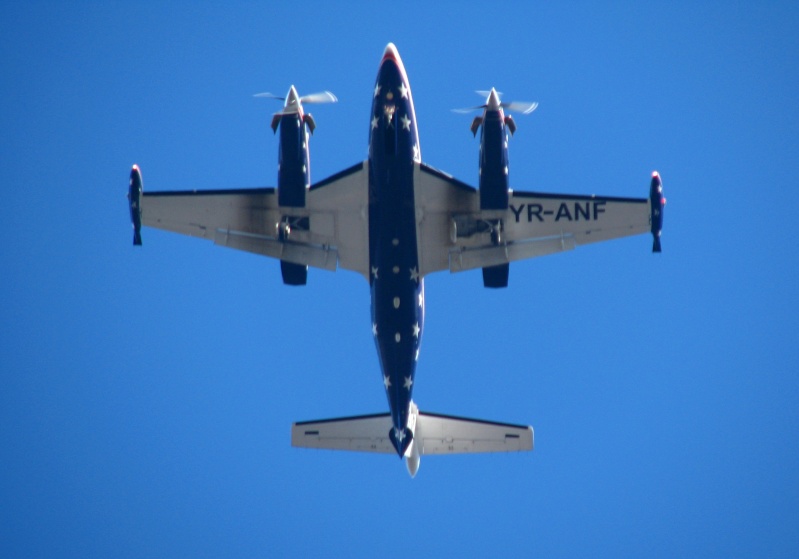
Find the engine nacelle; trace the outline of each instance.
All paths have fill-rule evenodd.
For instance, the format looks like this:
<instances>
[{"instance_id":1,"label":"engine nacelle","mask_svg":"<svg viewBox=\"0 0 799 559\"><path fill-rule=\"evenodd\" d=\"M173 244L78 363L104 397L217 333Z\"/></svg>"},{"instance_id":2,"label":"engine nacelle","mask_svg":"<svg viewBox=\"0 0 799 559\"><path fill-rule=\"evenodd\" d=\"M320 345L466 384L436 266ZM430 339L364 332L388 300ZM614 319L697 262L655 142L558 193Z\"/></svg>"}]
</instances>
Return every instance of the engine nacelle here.
<instances>
[{"instance_id":1,"label":"engine nacelle","mask_svg":"<svg viewBox=\"0 0 799 559\"><path fill-rule=\"evenodd\" d=\"M486 110L482 122L480 160L480 177L479 184L480 204L481 210L507 210L509 201L509 176L507 143L508 137L509 121L515 131L515 125L510 117L504 117L502 110ZM509 263L495 266L482 268L484 288L507 288L509 275ZM495 246L503 245L502 231L500 225L492 230L491 241Z\"/></svg>"},{"instance_id":2,"label":"engine nacelle","mask_svg":"<svg viewBox=\"0 0 799 559\"><path fill-rule=\"evenodd\" d=\"M310 115L303 115L301 111L276 115L272 123L273 128L280 128L280 138L278 162L278 205L283 208L305 208L307 190L310 186L309 137L307 130L315 128L315 123ZM308 266L281 260L281 274L284 285L307 285ZM277 237L282 242L287 242L292 227L296 228L298 224L293 218L285 217L278 226Z\"/></svg>"}]
</instances>

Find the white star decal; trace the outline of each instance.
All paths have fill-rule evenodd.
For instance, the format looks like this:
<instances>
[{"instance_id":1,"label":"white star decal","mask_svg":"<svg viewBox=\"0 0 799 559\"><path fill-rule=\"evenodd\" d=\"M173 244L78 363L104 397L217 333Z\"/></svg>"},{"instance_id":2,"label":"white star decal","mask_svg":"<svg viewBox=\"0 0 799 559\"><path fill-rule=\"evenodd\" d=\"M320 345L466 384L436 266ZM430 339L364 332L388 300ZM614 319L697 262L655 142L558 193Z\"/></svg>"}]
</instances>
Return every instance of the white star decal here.
<instances>
[{"instance_id":1,"label":"white star decal","mask_svg":"<svg viewBox=\"0 0 799 559\"><path fill-rule=\"evenodd\" d=\"M374 116L371 122L371 128L373 129L377 128L379 121L379 120L377 116Z\"/></svg>"},{"instance_id":2,"label":"white star decal","mask_svg":"<svg viewBox=\"0 0 799 559\"><path fill-rule=\"evenodd\" d=\"M424 297L423 292L420 292L419 295L419 306L422 307L424 306Z\"/></svg>"},{"instance_id":3,"label":"white star decal","mask_svg":"<svg viewBox=\"0 0 799 559\"><path fill-rule=\"evenodd\" d=\"M418 271L416 267L414 267L410 269L410 279L413 281L418 282L419 280L419 275Z\"/></svg>"},{"instance_id":4,"label":"white star decal","mask_svg":"<svg viewBox=\"0 0 799 559\"><path fill-rule=\"evenodd\" d=\"M418 162L419 160L420 162L420 156L419 147L415 144L414 143L413 150L414 154L413 159Z\"/></svg>"},{"instance_id":5,"label":"white star decal","mask_svg":"<svg viewBox=\"0 0 799 559\"><path fill-rule=\"evenodd\" d=\"M399 442L402 442L406 436L404 429L402 430L399 429L395 427L394 430L395 436Z\"/></svg>"},{"instance_id":6,"label":"white star decal","mask_svg":"<svg viewBox=\"0 0 799 559\"><path fill-rule=\"evenodd\" d=\"M420 327L418 322L416 322L413 326L413 335L418 338L420 333Z\"/></svg>"},{"instance_id":7,"label":"white star decal","mask_svg":"<svg viewBox=\"0 0 799 559\"><path fill-rule=\"evenodd\" d=\"M378 83L375 87L374 93L374 97L376 97L379 95L381 88L381 87Z\"/></svg>"},{"instance_id":8,"label":"white star decal","mask_svg":"<svg viewBox=\"0 0 799 559\"><path fill-rule=\"evenodd\" d=\"M377 336L377 325L378 324L374 323L372 325L372 332L374 336Z\"/></svg>"},{"instance_id":9,"label":"white star decal","mask_svg":"<svg viewBox=\"0 0 799 559\"><path fill-rule=\"evenodd\" d=\"M375 266L371 267L371 272L374 277L374 279L377 279L378 277L378 267L373 267Z\"/></svg>"},{"instance_id":10,"label":"white star decal","mask_svg":"<svg viewBox=\"0 0 799 559\"><path fill-rule=\"evenodd\" d=\"M387 390L391 385L390 377L387 375L385 375L384 378L384 385Z\"/></svg>"},{"instance_id":11,"label":"white star decal","mask_svg":"<svg viewBox=\"0 0 799 559\"><path fill-rule=\"evenodd\" d=\"M411 377L404 377L404 383L403 387L409 391L413 383L413 379L412 381Z\"/></svg>"},{"instance_id":12,"label":"white star decal","mask_svg":"<svg viewBox=\"0 0 799 559\"><path fill-rule=\"evenodd\" d=\"M410 131L410 126L411 120L406 116L408 115L402 115L404 116L400 119L402 123L403 129Z\"/></svg>"},{"instance_id":13,"label":"white star decal","mask_svg":"<svg viewBox=\"0 0 799 559\"><path fill-rule=\"evenodd\" d=\"M409 90L405 85L406 84L402 83L399 88L400 93L402 98L407 98Z\"/></svg>"}]
</instances>

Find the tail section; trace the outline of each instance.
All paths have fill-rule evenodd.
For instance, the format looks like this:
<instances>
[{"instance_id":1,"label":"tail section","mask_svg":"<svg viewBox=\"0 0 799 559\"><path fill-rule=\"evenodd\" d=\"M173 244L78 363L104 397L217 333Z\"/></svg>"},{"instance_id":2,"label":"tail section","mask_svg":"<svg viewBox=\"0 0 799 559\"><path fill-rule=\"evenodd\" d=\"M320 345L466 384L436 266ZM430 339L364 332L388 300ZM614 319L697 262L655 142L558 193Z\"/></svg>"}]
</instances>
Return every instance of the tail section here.
<instances>
[{"instance_id":1,"label":"tail section","mask_svg":"<svg viewBox=\"0 0 799 559\"><path fill-rule=\"evenodd\" d=\"M405 457L409 473L415 477L422 455L524 451L533 450L534 431L531 426L518 425L424 412L420 412L415 404L411 403L408 426L399 433L393 427L390 413L294 423L292 427L292 445L298 447L383 453L397 453Z\"/></svg>"}]
</instances>

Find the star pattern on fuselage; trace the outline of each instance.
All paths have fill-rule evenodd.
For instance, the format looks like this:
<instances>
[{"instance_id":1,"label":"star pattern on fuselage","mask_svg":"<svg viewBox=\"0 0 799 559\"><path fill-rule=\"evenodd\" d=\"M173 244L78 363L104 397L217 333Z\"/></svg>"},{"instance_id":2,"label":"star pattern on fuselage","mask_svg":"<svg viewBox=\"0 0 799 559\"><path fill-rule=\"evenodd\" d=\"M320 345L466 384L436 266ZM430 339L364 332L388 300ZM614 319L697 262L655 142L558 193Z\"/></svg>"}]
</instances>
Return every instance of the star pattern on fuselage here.
<instances>
[{"instance_id":1,"label":"star pattern on fuselage","mask_svg":"<svg viewBox=\"0 0 799 559\"><path fill-rule=\"evenodd\" d=\"M383 344L390 341L396 343L402 352L409 351L409 357L414 360L410 369L403 366L396 369L392 367L384 368L382 376L385 389L392 398L401 392L403 398L410 398L413 389L415 361L419 360L424 303L424 297L418 263L413 262L403 266L401 262L383 262L379 265L389 274L379 281L385 282L397 282L402 285L400 293L386 294L385 305L387 309L404 309L405 299L401 294L409 287L413 288L409 302L413 301L414 295L418 295L418 306L413 313L413 317L396 324L393 318L380 326L378 335L378 320L374 320L372 326L373 336ZM410 147L412 160L419 163L421 157L410 98L410 89L403 79L395 81L388 80L376 85L374 91L374 102L370 125L371 134L386 132L401 134L406 151ZM410 433L401 427L395 427L394 432L396 442L402 443L403 439L407 440ZM370 265L370 276L377 284L379 276L378 265ZM406 240L398 235L389 238L393 248L397 247ZM408 274L403 280L402 273ZM411 286L406 283L410 279Z\"/></svg>"}]
</instances>

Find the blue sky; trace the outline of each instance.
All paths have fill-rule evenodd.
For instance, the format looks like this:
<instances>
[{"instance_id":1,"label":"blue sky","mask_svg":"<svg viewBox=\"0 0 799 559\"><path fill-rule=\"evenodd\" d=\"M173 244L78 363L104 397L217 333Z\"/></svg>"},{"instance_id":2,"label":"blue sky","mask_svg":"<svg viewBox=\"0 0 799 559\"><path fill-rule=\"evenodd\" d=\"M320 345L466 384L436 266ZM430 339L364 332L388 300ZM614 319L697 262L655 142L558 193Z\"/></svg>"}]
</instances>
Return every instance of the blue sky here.
<instances>
[{"instance_id":1,"label":"blue sky","mask_svg":"<svg viewBox=\"0 0 799 559\"><path fill-rule=\"evenodd\" d=\"M799 129L799 7L794 3L568 3L555 7L528 3L350 4L39 3L1 6L0 172L0 296L0 553L3 557L512 556L795 557L799 549L799 361L796 357L799 263L792 222ZM497 87L508 99L539 101L511 141L511 184L516 189L645 197L651 170L660 170L667 198L662 256L650 255L651 240L644 235L512 265L508 290L483 290L479 273L432 275L426 281L427 322L414 395L423 410L534 425L537 449L526 454L428 457L412 481L397 457L292 449L290 422L386 410L370 328L368 285L355 273L311 271L306 288L283 287L276 262L160 231L145 230L143 249L133 249L125 197L130 165L141 165L146 190L271 186L276 180L277 141L267 126L278 105L253 93L332 90L341 103L313 109L318 127L312 142L312 174L317 181L365 158L372 87L382 51L390 40L398 46L413 89L424 161L476 185L478 143L468 130L471 118L449 110L479 102L473 90Z\"/></svg>"}]
</instances>

